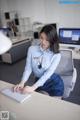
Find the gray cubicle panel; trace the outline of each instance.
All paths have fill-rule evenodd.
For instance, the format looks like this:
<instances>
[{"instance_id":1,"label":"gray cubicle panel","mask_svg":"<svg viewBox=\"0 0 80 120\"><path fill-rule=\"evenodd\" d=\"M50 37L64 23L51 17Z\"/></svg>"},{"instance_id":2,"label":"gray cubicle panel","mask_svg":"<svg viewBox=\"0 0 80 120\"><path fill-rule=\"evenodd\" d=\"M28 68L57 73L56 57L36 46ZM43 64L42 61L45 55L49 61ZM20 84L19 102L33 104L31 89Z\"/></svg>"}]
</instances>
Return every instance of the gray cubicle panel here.
<instances>
[{"instance_id":1,"label":"gray cubicle panel","mask_svg":"<svg viewBox=\"0 0 80 120\"><path fill-rule=\"evenodd\" d=\"M27 51L29 47L31 44L31 40L26 40L22 42L19 42L13 45L13 46L8 52L3 55L2 54L2 58L3 62L9 63L13 63L26 57L27 55Z\"/></svg>"}]
</instances>

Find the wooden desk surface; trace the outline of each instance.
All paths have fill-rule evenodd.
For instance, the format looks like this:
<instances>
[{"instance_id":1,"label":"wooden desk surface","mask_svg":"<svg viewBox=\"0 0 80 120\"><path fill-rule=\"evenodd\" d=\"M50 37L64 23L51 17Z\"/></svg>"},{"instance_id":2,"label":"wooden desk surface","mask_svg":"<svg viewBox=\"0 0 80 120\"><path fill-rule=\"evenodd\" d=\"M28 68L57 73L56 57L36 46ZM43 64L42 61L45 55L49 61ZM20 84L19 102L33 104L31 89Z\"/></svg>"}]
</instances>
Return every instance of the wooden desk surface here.
<instances>
[{"instance_id":1,"label":"wooden desk surface","mask_svg":"<svg viewBox=\"0 0 80 120\"><path fill-rule=\"evenodd\" d=\"M0 93L0 106L2 106L2 111L5 110L7 110L15 113L16 115L16 120L80 120L80 106L75 104L70 103L62 100L56 99L58 98L51 97L38 93L34 92L31 97L31 98L26 101L25 102L21 104L5 96ZM6 87L10 87L14 85L1 81L0 82L0 90Z\"/></svg>"}]
</instances>

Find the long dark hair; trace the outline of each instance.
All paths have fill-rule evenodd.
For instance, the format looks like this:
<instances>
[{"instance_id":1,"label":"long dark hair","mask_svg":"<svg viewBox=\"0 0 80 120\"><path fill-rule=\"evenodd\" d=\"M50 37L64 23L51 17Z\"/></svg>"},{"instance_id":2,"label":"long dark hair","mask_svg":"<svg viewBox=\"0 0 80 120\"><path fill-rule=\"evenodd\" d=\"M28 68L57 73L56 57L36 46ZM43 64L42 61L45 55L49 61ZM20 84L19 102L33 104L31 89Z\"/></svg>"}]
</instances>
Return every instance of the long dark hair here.
<instances>
[{"instance_id":1,"label":"long dark hair","mask_svg":"<svg viewBox=\"0 0 80 120\"><path fill-rule=\"evenodd\" d=\"M48 42L49 40L50 46L50 50L54 52L55 53L59 53L59 40L56 29L54 29L56 28L51 25L46 25L41 29L40 34L44 32L46 34L47 38Z\"/></svg>"}]
</instances>

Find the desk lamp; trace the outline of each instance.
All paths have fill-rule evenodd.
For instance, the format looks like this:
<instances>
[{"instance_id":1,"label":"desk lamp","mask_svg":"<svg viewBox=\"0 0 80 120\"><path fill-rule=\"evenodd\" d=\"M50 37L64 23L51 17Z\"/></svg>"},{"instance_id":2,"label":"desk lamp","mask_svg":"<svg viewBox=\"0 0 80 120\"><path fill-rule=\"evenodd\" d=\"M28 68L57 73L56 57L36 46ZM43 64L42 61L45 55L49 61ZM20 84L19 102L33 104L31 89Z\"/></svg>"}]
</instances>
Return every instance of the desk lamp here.
<instances>
[{"instance_id":1,"label":"desk lamp","mask_svg":"<svg viewBox=\"0 0 80 120\"><path fill-rule=\"evenodd\" d=\"M11 48L12 44L9 38L6 36L1 32L0 33L0 55L4 54L6 52Z\"/></svg>"}]
</instances>

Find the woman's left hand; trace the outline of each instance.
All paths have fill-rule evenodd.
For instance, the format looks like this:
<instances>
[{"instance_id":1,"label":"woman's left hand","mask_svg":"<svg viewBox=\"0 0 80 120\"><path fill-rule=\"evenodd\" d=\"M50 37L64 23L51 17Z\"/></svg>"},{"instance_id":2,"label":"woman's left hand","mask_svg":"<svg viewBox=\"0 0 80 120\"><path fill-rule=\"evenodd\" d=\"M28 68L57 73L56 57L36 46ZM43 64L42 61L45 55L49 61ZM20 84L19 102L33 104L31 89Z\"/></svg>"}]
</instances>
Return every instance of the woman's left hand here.
<instances>
[{"instance_id":1,"label":"woman's left hand","mask_svg":"<svg viewBox=\"0 0 80 120\"><path fill-rule=\"evenodd\" d=\"M23 88L22 92L23 94L30 93L31 93L36 89L32 86L27 86Z\"/></svg>"}]
</instances>

